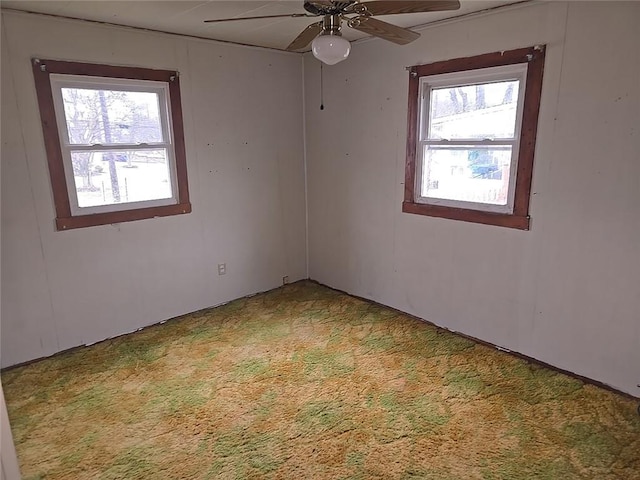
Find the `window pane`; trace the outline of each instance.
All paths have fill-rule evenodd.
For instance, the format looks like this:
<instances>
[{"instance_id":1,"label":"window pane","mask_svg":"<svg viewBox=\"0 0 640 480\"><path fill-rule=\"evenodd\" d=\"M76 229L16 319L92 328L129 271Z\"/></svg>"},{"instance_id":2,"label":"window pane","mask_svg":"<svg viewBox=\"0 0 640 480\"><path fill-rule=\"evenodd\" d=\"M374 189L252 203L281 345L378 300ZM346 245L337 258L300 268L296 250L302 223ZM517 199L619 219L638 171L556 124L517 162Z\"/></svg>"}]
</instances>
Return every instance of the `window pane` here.
<instances>
[{"instance_id":1,"label":"window pane","mask_svg":"<svg viewBox=\"0 0 640 480\"><path fill-rule=\"evenodd\" d=\"M429 139L482 139L513 138L515 134L516 116L519 85L519 80L454 87L433 89L431 95L429 135Z\"/></svg>"},{"instance_id":2,"label":"window pane","mask_svg":"<svg viewBox=\"0 0 640 480\"><path fill-rule=\"evenodd\" d=\"M495 205L507 205L512 151L512 146L488 147L469 146L457 147L432 146L424 146L424 167L422 172L421 195L423 197L480 203Z\"/></svg>"},{"instance_id":3,"label":"window pane","mask_svg":"<svg viewBox=\"0 0 640 480\"><path fill-rule=\"evenodd\" d=\"M70 144L82 145L131 143L144 143L163 142L163 137L160 117L159 94L152 92L135 92L70 88L61 88L64 110Z\"/></svg>"},{"instance_id":4,"label":"window pane","mask_svg":"<svg viewBox=\"0 0 640 480\"><path fill-rule=\"evenodd\" d=\"M169 163L165 149L150 150L96 152L76 151L72 152L72 159L75 183L79 207L87 207L173 198Z\"/></svg>"}]
</instances>

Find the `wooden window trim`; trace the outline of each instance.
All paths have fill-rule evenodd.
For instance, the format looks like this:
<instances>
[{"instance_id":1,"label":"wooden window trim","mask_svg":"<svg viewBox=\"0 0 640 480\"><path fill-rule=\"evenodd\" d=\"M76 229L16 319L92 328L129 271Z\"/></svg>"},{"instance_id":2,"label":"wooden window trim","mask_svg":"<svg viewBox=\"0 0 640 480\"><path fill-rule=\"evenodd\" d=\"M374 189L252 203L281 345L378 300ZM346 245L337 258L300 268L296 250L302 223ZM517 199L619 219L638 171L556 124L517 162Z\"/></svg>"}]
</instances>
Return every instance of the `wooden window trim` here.
<instances>
[{"instance_id":1,"label":"wooden window trim","mask_svg":"<svg viewBox=\"0 0 640 480\"><path fill-rule=\"evenodd\" d=\"M539 109L541 96L545 51L545 45L491 53L470 57L447 60L425 65L418 65L410 68L408 107L407 156L405 172L405 188L402 212L445 218L469 222L500 226L524 230L530 230L529 206ZM516 64L528 63L518 159L513 213L497 213L446 206L421 203L415 202L418 122L419 77Z\"/></svg>"},{"instance_id":2,"label":"wooden window trim","mask_svg":"<svg viewBox=\"0 0 640 480\"><path fill-rule=\"evenodd\" d=\"M157 217L191 213L188 185L179 75L176 71L129 67L40 59L33 58L32 65L49 171L51 180L56 216L55 222L57 230L63 230L132 221ZM50 74L60 74L167 82L169 86L169 100L173 130L173 146L175 153L177 204L82 215L72 215L64 169L63 158L50 79Z\"/></svg>"}]
</instances>

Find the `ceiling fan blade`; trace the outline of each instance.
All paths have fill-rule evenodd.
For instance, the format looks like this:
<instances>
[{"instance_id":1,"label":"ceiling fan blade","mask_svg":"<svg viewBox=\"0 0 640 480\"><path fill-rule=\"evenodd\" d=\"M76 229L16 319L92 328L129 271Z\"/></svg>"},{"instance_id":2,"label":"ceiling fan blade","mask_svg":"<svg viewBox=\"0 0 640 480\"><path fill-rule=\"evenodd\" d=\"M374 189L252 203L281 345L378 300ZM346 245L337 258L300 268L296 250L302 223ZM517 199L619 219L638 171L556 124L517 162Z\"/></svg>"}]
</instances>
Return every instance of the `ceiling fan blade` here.
<instances>
[{"instance_id":1,"label":"ceiling fan blade","mask_svg":"<svg viewBox=\"0 0 640 480\"><path fill-rule=\"evenodd\" d=\"M307 46L322 30L322 22L317 22L306 27L291 43L285 50L292 51L301 49Z\"/></svg>"},{"instance_id":2,"label":"ceiling fan blade","mask_svg":"<svg viewBox=\"0 0 640 480\"><path fill-rule=\"evenodd\" d=\"M291 18L302 17L313 17L316 15L311 15L300 13L295 13L293 14L267 15L265 16L241 17L235 18L218 19L204 20L204 23L212 23L227 22L243 20L265 19L270 18L282 18L287 17Z\"/></svg>"},{"instance_id":3,"label":"ceiling fan blade","mask_svg":"<svg viewBox=\"0 0 640 480\"><path fill-rule=\"evenodd\" d=\"M414 1L408 0L381 0L377 1L362 2L361 4L355 4L355 11L359 13L357 9L359 5L366 8L366 11L373 15L382 15L427 12L455 10L460 9L460 4L458 0L418 0Z\"/></svg>"},{"instance_id":4,"label":"ceiling fan blade","mask_svg":"<svg viewBox=\"0 0 640 480\"><path fill-rule=\"evenodd\" d=\"M394 43L402 45L410 43L420 37L419 33L370 17L362 16L350 20L348 24L350 27L368 34L385 39Z\"/></svg>"}]
</instances>

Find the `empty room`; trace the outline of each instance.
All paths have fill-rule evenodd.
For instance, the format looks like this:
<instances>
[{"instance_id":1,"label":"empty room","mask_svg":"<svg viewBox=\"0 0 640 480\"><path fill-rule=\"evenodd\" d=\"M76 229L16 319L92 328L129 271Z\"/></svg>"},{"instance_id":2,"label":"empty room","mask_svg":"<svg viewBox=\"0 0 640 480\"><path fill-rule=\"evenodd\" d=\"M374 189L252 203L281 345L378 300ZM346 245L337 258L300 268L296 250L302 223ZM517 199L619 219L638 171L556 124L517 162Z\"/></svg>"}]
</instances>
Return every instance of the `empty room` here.
<instances>
[{"instance_id":1,"label":"empty room","mask_svg":"<svg viewBox=\"0 0 640 480\"><path fill-rule=\"evenodd\" d=\"M640 1L451 0L59 1L1 0L1 277L0 320L1 480L132 479L221 479L640 480L640 54Z\"/></svg>"}]
</instances>

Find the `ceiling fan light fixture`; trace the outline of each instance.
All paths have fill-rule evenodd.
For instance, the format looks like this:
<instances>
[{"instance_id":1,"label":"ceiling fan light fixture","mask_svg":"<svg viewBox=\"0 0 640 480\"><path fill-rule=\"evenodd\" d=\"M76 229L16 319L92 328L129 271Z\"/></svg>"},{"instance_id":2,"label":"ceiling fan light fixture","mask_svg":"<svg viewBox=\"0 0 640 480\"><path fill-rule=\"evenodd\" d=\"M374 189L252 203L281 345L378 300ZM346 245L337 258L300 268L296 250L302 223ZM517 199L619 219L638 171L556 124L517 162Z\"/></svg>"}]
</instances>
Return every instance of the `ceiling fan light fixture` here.
<instances>
[{"instance_id":1,"label":"ceiling fan light fixture","mask_svg":"<svg viewBox=\"0 0 640 480\"><path fill-rule=\"evenodd\" d=\"M312 52L315 57L322 62L328 65L334 65L344 60L349 56L350 50L350 42L342 37L339 33L325 32L314 39L312 43Z\"/></svg>"}]
</instances>

